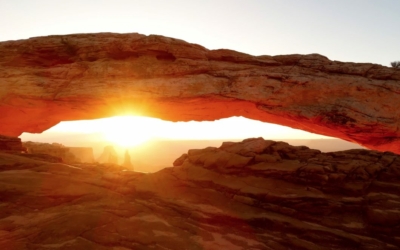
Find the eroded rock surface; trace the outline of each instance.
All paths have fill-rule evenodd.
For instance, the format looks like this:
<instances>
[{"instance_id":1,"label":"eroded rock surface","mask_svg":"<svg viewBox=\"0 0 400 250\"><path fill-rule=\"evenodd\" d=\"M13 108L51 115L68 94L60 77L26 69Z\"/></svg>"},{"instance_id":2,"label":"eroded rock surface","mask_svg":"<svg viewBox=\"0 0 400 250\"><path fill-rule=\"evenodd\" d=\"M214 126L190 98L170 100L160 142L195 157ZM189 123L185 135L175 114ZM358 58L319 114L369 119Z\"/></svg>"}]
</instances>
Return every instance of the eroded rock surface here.
<instances>
[{"instance_id":1,"label":"eroded rock surface","mask_svg":"<svg viewBox=\"0 0 400 250\"><path fill-rule=\"evenodd\" d=\"M0 135L0 152L18 152L18 153L27 151L26 150L25 146L24 148L23 146L20 138L7 136Z\"/></svg>"},{"instance_id":2,"label":"eroded rock surface","mask_svg":"<svg viewBox=\"0 0 400 250\"><path fill-rule=\"evenodd\" d=\"M17 136L24 132L42 132L60 121L99 118L124 114L131 112L173 121L212 120L233 116L241 116L262 121L275 123L356 142L369 148L400 153L399 133L400 101L400 69L390 68L368 63L347 63L332 61L323 56L315 54L305 55L253 56L229 50L208 50L201 46L176 39L153 35L100 33L42 37L0 43L0 134Z\"/></svg>"},{"instance_id":3,"label":"eroded rock surface","mask_svg":"<svg viewBox=\"0 0 400 250\"><path fill-rule=\"evenodd\" d=\"M329 153L323 153L306 147L292 146L282 142L266 141L259 138L246 140L240 143L224 143L221 147L192 150L175 161L174 166L152 174L123 171L110 165L69 165L39 162L24 158L0 153L0 193L1 197L0 218L0 249L274 249L400 249L400 155L364 150L352 150Z\"/></svg>"}]
</instances>

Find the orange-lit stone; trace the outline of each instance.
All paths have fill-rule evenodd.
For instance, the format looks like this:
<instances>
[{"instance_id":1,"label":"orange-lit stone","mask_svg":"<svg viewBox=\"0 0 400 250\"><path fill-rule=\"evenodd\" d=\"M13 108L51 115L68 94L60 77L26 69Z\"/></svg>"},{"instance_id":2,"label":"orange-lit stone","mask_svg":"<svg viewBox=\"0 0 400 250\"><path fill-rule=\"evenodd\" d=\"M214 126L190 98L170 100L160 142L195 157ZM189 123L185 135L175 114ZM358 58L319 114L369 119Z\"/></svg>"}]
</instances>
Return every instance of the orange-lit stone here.
<instances>
[{"instance_id":1,"label":"orange-lit stone","mask_svg":"<svg viewBox=\"0 0 400 250\"><path fill-rule=\"evenodd\" d=\"M305 55L253 56L229 50L208 50L201 46L176 39L153 35L100 33L42 37L0 43L0 134L18 136L23 132L42 132L61 121L100 118L133 113L175 121L204 120L213 120L233 116L242 116L262 121L275 123L355 142L372 149L400 153L400 121L400 70L367 63L347 63L332 61L318 54Z\"/></svg>"}]
</instances>

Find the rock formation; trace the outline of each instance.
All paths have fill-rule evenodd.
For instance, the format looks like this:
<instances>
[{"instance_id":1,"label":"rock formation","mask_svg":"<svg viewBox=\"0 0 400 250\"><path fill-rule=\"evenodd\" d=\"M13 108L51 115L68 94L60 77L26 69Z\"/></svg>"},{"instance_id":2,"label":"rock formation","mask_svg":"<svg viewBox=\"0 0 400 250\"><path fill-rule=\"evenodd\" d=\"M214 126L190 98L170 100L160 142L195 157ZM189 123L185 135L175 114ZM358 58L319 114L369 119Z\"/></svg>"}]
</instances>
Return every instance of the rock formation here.
<instances>
[{"instance_id":1,"label":"rock formation","mask_svg":"<svg viewBox=\"0 0 400 250\"><path fill-rule=\"evenodd\" d=\"M0 151L7 152L25 152L26 150L26 148L22 146L22 144L21 139L16 137L12 137L0 135Z\"/></svg>"},{"instance_id":2,"label":"rock formation","mask_svg":"<svg viewBox=\"0 0 400 250\"><path fill-rule=\"evenodd\" d=\"M48 155L60 158L62 162L67 163L94 163L93 149L89 147L67 147L61 144L57 143L48 143L32 142L28 142L23 142L24 147L27 149L28 154L43 155Z\"/></svg>"},{"instance_id":3,"label":"rock formation","mask_svg":"<svg viewBox=\"0 0 400 250\"><path fill-rule=\"evenodd\" d=\"M93 148L89 147L66 147L68 148L70 153L76 157L81 163L93 163L94 161L94 159Z\"/></svg>"},{"instance_id":4,"label":"rock formation","mask_svg":"<svg viewBox=\"0 0 400 250\"><path fill-rule=\"evenodd\" d=\"M153 35L100 33L41 37L0 43L0 76L1 80L0 97L0 134L17 136L24 132L41 132L63 120L74 120L107 117L129 112L175 121L212 120L233 116L242 116L262 121L275 123L355 142L372 149L400 153L400 120L400 70L369 63L347 63L332 61L323 56L315 54L305 55L253 56L229 50L208 50L200 45L192 44L176 39Z\"/></svg>"},{"instance_id":5,"label":"rock formation","mask_svg":"<svg viewBox=\"0 0 400 250\"><path fill-rule=\"evenodd\" d=\"M57 143L46 143L27 141L27 142L23 142L23 146L27 148L27 152L30 153L43 153L63 158L68 150L64 145Z\"/></svg>"},{"instance_id":6,"label":"rock formation","mask_svg":"<svg viewBox=\"0 0 400 250\"><path fill-rule=\"evenodd\" d=\"M124 156L124 161L122 165L125 168L129 170L132 170L133 172L134 168L132 164L130 155L128 149L126 149Z\"/></svg>"},{"instance_id":7,"label":"rock formation","mask_svg":"<svg viewBox=\"0 0 400 250\"><path fill-rule=\"evenodd\" d=\"M175 166L150 174L121 171L116 168L103 169L94 164L80 168L61 164L51 164L0 153L0 249L216 249L388 249L400 249L400 155L364 150L351 150L329 153L325 153L302 146L291 146L284 142L267 141L259 138L245 140L239 143L225 143L220 147L190 150L174 162Z\"/></svg>"},{"instance_id":8,"label":"rock formation","mask_svg":"<svg viewBox=\"0 0 400 250\"><path fill-rule=\"evenodd\" d=\"M118 164L118 155L115 150L113 146L109 145L107 146L105 146L103 151L102 153L97 160L97 162L102 163Z\"/></svg>"}]
</instances>

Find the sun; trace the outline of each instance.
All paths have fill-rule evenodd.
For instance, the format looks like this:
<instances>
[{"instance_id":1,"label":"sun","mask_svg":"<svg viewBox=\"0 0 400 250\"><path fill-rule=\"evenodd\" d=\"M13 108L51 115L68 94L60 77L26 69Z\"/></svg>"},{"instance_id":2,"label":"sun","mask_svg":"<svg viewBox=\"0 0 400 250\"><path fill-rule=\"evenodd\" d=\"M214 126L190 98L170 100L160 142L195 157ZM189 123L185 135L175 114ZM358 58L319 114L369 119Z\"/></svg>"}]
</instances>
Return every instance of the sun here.
<instances>
[{"instance_id":1,"label":"sun","mask_svg":"<svg viewBox=\"0 0 400 250\"><path fill-rule=\"evenodd\" d=\"M116 144L120 146L127 147L137 146L151 139L152 137L145 134L128 134L132 131L122 129L117 131L112 131L103 133L104 136L106 140L114 144Z\"/></svg>"},{"instance_id":2,"label":"sun","mask_svg":"<svg viewBox=\"0 0 400 250\"><path fill-rule=\"evenodd\" d=\"M212 122L197 122L193 121L183 122L176 122L166 121L156 118L128 115L130 116L119 116L90 120L68 121L61 122L57 125L46 131L50 137L63 135L65 137L71 135L76 136L82 135L82 140L90 140L90 138L98 142L102 142L106 141L117 146L128 148L139 146L149 140L159 141L166 140L234 140L261 136L265 138L278 140L287 139L319 139L330 138L321 135L313 134L302 131L273 124L264 123L259 121L250 120L243 117L233 117ZM38 141L37 136L24 133L21 138L26 141ZM88 137L84 135L93 135Z\"/></svg>"},{"instance_id":3,"label":"sun","mask_svg":"<svg viewBox=\"0 0 400 250\"><path fill-rule=\"evenodd\" d=\"M117 145L125 147L130 147L137 146L151 139L155 136L155 132L154 127L151 122L147 121L151 118L144 117L122 116L117 117L113 117L112 119L106 120L103 122L101 130L103 135L106 140Z\"/></svg>"}]
</instances>

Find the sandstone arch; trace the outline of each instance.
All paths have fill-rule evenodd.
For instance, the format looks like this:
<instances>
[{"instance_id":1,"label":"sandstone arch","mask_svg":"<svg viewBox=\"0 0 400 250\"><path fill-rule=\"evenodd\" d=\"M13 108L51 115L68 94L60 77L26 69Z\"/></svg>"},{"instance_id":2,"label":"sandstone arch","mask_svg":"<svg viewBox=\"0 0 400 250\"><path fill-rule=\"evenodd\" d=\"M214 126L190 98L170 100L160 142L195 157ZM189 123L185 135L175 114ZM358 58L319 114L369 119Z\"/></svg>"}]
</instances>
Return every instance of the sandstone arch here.
<instances>
[{"instance_id":1,"label":"sandstone arch","mask_svg":"<svg viewBox=\"0 0 400 250\"><path fill-rule=\"evenodd\" d=\"M288 126L355 142L372 149L400 152L399 132L400 102L400 70L367 63L347 63L332 61L318 54L305 55L253 56L229 50L208 50L201 46L176 39L153 35L100 33L41 37L0 43L0 134L17 136L24 132L41 132L61 121L98 118L132 112L174 121L203 120L212 120L232 116L241 116Z\"/></svg>"}]
</instances>

